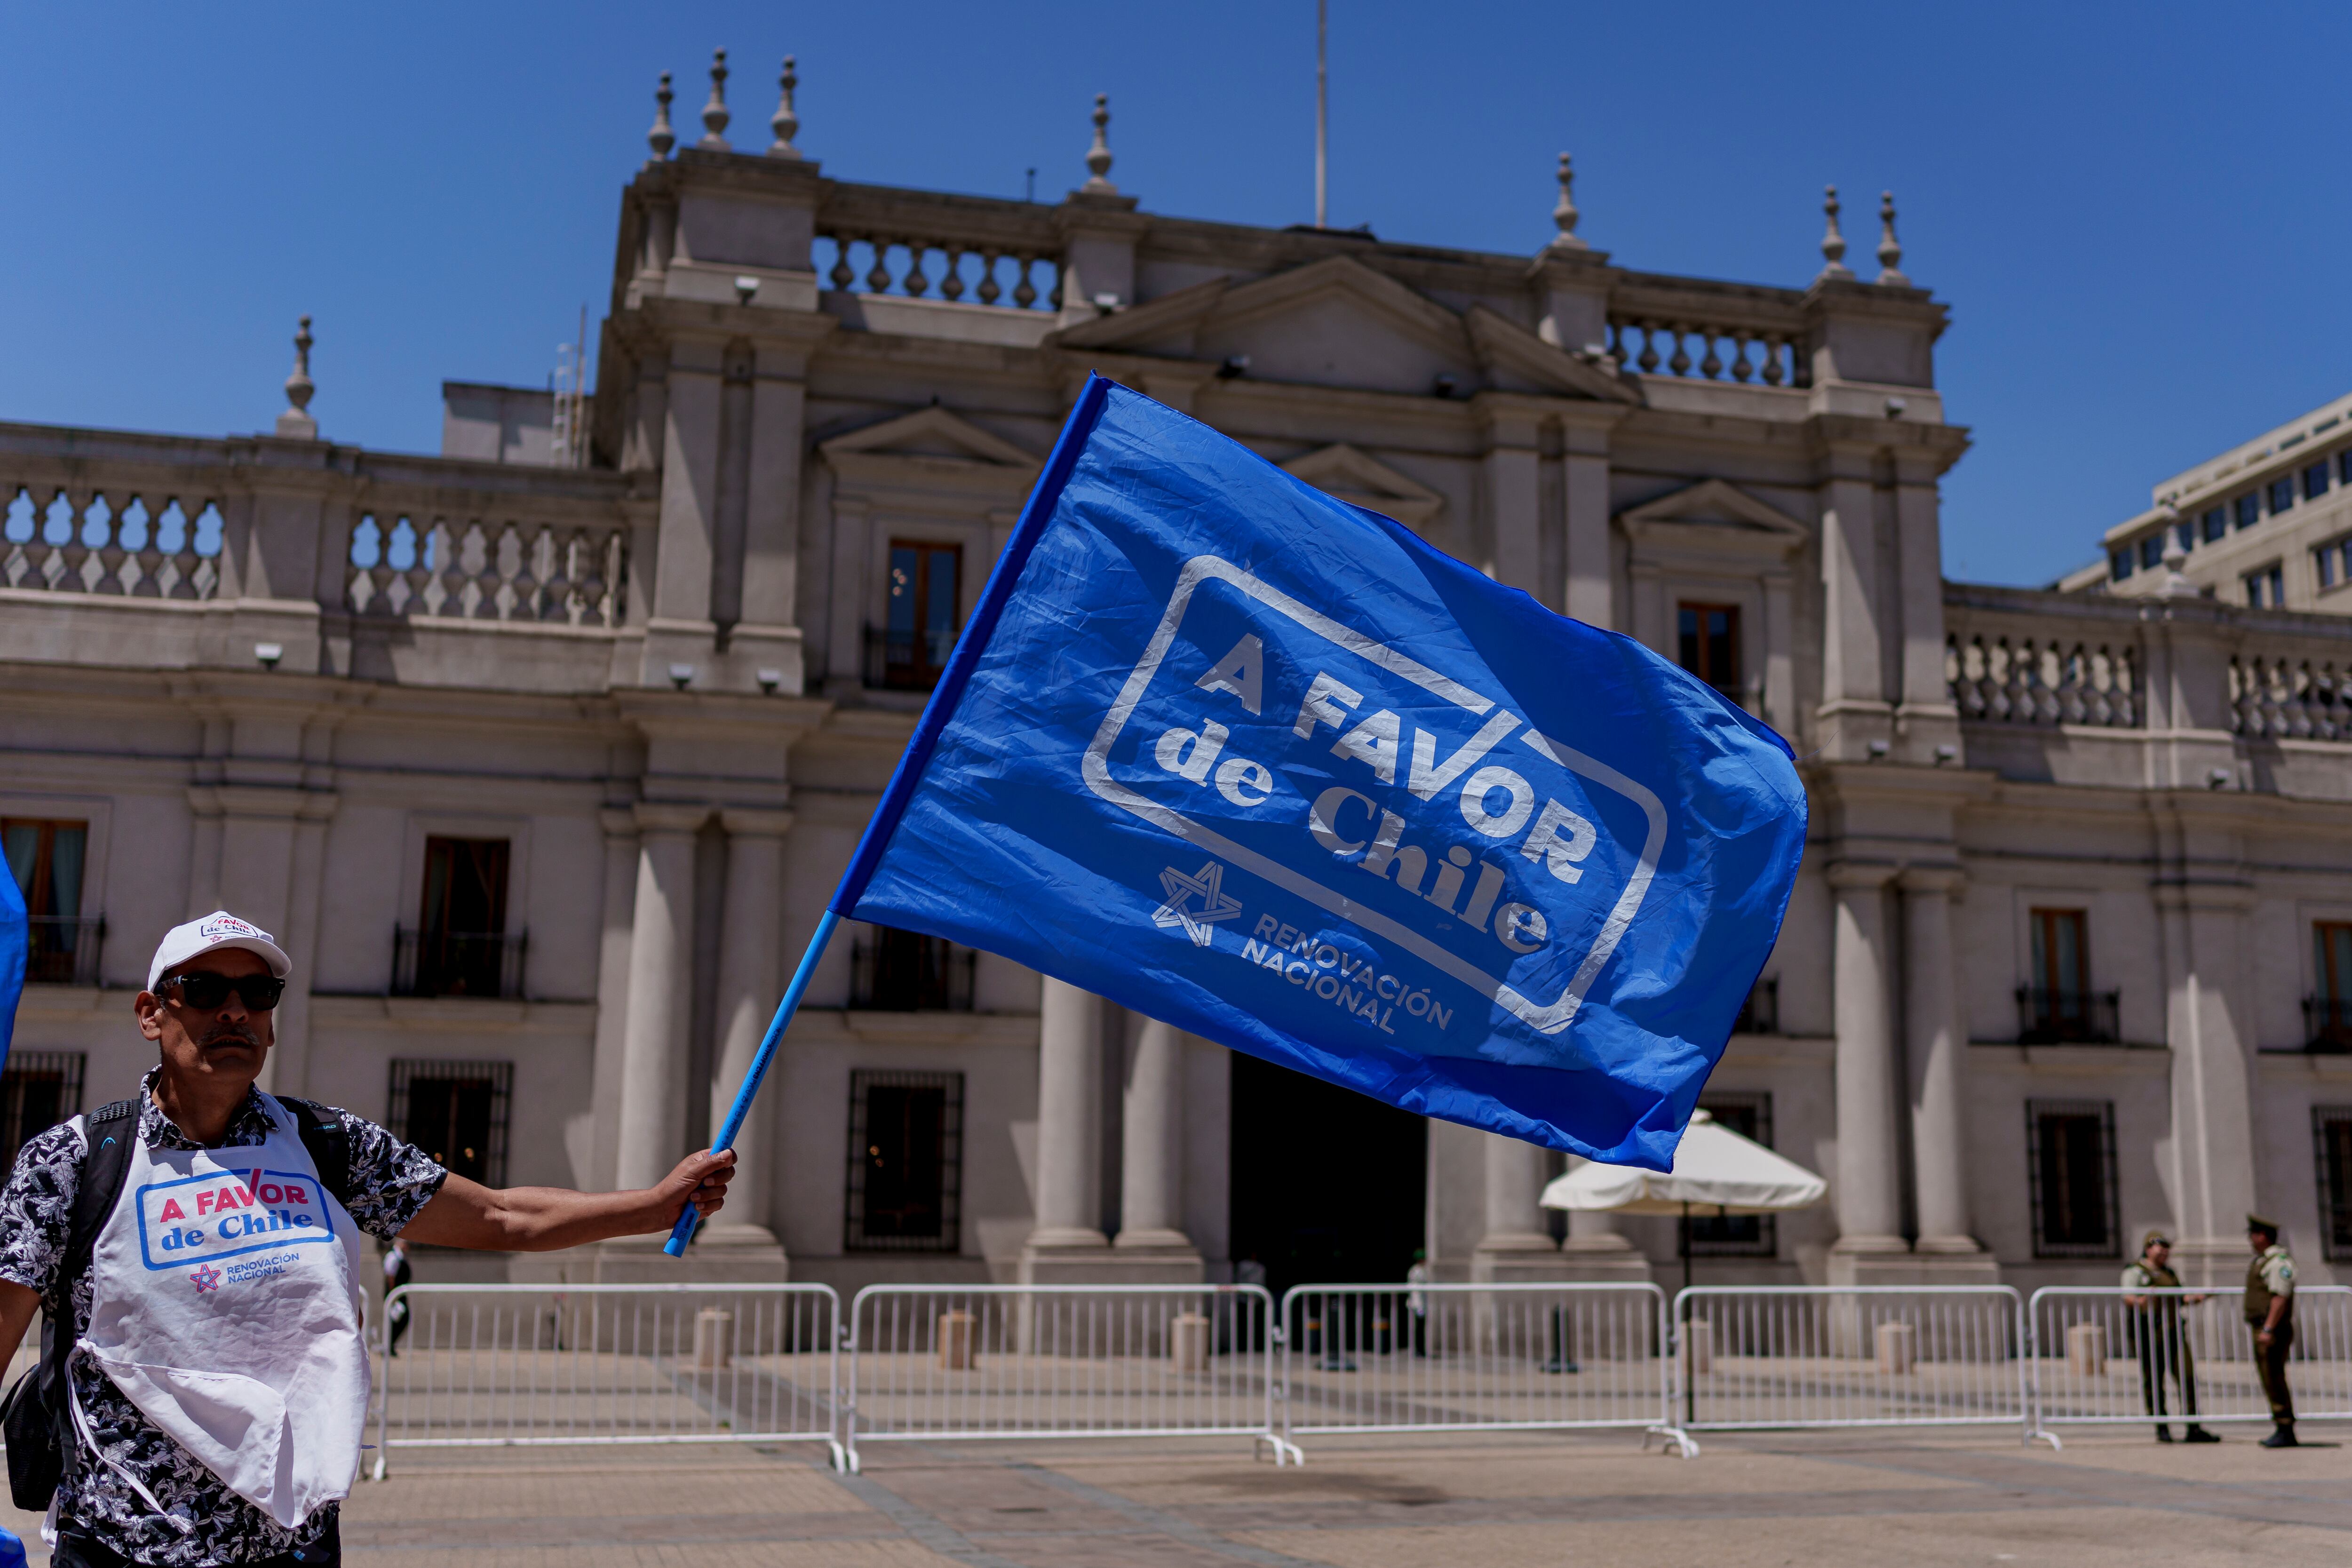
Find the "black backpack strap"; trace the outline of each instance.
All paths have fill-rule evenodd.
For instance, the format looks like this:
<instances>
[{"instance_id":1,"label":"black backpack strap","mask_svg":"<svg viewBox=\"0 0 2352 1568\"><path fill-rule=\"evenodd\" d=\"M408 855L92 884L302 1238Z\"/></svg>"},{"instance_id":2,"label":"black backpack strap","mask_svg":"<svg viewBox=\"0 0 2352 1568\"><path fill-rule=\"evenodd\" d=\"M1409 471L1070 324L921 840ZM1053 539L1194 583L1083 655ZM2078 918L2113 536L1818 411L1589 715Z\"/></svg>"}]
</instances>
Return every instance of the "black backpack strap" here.
<instances>
[{"instance_id":1,"label":"black backpack strap","mask_svg":"<svg viewBox=\"0 0 2352 1568\"><path fill-rule=\"evenodd\" d=\"M73 1287L87 1271L98 1236L110 1217L124 1186L131 1150L137 1138L140 1101L124 1099L100 1107L84 1119L87 1142L65 1249L50 1296L44 1300L42 1389L57 1430L59 1459L68 1464L77 1450L68 1420L66 1383L68 1361L77 1338L73 1331Z\"/></svg>"},{"instance_id":2,"label":"black backpack strap","mask_svg":"<svg viewBox=\"0 0 2352 1568\"><path fill-rule=\"evenodd\" d=\"M130 1152L136 1138L140 1105L137 1100L123 1100L109 1103L88 1114L85 1123L88 1148L84 1158L65 1252L57 1279L56 1293L59 1303L69 1311L71 1287L86 1270L98 1236L116 1205L125 1180Z\"/></svg>"},{"instance_id":3,"label":"black backpack strap","mask_svg":"<svg viewBox=\"0 0 2352 1568\"><path fill-rule=\"evenodd\" d=\"M351 1197L351 1148L347 1131L340 1116L328 1108L306 1100L282 1095L274 1097L296 1118L299 1136L327 1190L348 1210Z\"/></svg>"}]
</instances>

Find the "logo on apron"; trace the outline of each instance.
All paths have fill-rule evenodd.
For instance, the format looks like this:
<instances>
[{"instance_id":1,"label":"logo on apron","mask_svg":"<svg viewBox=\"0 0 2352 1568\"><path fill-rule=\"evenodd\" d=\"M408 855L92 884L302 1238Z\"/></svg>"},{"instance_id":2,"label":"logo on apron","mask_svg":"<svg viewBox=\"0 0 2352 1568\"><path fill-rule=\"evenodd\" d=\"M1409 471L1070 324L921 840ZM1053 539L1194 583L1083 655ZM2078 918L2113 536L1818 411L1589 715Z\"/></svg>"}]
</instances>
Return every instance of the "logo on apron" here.
<instances>
[{"instance_id":1,"label":"logo on apron","mask_svg":"<svg viewBox=\"0 0 2352 1568\"><path fill-rule=\"evenodd\" d=\"M239 1171L214 1171L138 1186L133 1197L141 1258L149 1272L182 1269L194 1258L212 1261L306 1244L333 1245L336 1239L316 1178L310 1173L257 1168ZM216 1289L220 1279L201 1269L192 1277L200 1293ZM252 1274L250 1266L228 1270L231 1284Z\"/></svg>"}]
</instances>

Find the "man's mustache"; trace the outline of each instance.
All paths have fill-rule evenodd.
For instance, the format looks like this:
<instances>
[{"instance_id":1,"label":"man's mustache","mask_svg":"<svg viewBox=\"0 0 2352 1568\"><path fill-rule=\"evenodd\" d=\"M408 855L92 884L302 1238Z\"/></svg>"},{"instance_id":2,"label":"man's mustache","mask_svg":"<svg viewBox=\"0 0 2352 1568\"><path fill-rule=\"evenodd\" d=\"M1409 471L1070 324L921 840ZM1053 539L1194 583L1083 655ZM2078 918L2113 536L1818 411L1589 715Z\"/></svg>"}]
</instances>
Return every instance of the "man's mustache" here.
<instances>
[{"instance_id":1,"label":"man's mustache","mask_svg":"<svg viewBox=\"0 0 2352 1568\"><path fill-rule=\"evenodd\" d=\"M206 1034L199 1043L203 1047L232 1040L238 1041L257 1048L261 1047L257 1037L249 1027L241 1025L223 1024L216 1026Z\"/></svg>"}]
</instances>

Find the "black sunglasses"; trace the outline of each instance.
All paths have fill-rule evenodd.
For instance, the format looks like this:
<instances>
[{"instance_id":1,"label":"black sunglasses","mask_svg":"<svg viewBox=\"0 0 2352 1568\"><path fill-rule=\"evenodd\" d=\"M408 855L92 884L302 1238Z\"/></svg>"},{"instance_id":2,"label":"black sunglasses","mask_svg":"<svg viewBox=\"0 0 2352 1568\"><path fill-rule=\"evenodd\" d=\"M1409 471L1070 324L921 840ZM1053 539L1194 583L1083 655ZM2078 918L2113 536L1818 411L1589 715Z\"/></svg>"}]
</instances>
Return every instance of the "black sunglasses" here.
<instances>
[{"instance_id":1,"label":"black sunglasses","mask_svg":"<svg viewBox=\"0 0 2352 1568\"><path fill-rule=\"evenodd\" d=\"M159 984L163 987L178 986L184 1005L206 1012L222 1007L233 989L248 1012L261 1013L274 1010L283 994L285 981L265 974L232 977L210 972L191 972L167 977Z\"/></svg>"}]
</instances>

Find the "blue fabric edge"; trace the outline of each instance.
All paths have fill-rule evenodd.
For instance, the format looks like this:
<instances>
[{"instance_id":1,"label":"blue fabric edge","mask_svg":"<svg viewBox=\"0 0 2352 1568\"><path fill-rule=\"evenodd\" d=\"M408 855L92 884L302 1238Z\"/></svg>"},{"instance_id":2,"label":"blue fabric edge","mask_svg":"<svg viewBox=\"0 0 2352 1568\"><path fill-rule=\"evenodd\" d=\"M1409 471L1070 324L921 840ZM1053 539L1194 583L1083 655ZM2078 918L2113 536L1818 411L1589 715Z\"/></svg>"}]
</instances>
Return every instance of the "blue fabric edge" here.
<instances>
[{"instance_id":1,"label":"blue fabric edge","mask_svg":"<svg viewBox=\"0 0 2352 1568\"><path fill-rule=\"evenodd\" d=\"M1053 514L1086 441L1105 405L1112 382L1091 371L1023 510L934 691L827 908L838 916L850 918L879 863L943 731L953 714L1029 558Z\"/></svg>"}]
</instances>

